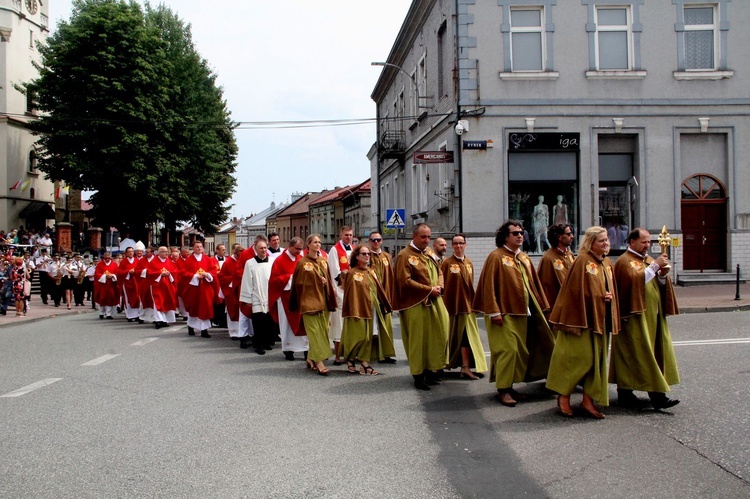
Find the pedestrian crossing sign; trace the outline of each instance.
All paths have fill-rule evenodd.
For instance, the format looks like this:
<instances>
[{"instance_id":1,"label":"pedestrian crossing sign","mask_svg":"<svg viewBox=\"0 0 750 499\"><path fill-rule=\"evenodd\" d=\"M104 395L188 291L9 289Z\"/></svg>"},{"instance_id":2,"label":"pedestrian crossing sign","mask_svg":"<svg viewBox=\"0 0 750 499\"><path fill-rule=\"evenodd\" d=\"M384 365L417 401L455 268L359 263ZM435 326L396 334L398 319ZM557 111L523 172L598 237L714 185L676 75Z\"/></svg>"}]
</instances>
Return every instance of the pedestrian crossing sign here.
<instances>
[{"instance_id":1,"label":"pedestrian crossing sign","mask_svg":"<svg viewBox=\"0 0 750 499\"><path fill-rule=\"evenodd\" d=\"M387 228L406 228L405 217L405 209L386 209L386 216L387 220L386 225Z\"/></svg>"}]
</instances>

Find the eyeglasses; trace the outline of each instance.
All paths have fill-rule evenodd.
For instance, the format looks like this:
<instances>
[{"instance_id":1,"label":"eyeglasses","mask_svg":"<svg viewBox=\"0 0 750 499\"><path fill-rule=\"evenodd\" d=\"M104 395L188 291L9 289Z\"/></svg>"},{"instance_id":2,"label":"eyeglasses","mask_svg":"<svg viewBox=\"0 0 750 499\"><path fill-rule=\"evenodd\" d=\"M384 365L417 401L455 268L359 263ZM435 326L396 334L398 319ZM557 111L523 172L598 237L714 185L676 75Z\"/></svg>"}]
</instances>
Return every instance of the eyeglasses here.
<instances>
[{"instance_id":1,"label":"eyeglasses","mask_svg":"<svg viewBox=\"0 0 750 499\"><path fill-rule=\"evenodd\" d=\"M382 242L382 238L372 238L371 240L370 238L370 242Z\"/></svg>"},{"instance_id":2,"label":"eyeglasses","mask_svg":"<svg viewBox=\"0 0 750 499\"><path fill-rule=\"evenodd\" d=\"M361 256L365 256L369 257L371 254L368 252L360 252L359 255Z\"/></svg>"},{"instance_id":3,"label":"eyeglasses","mask_svg":"<svg viewBox=\"0 0 750 499\"><path fill-rule=\"evenodd\" d=\"M523 231L511 231L510 234L514 236L516 236L523 235Z\"/></svg>"}]
</instances>

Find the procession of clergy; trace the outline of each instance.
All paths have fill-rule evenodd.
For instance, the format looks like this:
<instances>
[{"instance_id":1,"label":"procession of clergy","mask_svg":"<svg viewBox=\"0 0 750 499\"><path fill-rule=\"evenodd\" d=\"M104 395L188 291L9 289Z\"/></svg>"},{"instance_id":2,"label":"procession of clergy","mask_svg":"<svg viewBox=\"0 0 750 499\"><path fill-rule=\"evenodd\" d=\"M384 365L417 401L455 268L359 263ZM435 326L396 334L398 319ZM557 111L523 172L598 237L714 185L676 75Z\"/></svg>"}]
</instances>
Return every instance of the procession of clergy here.
<instances>
[{"instance_id":1,"label":"procession of clergy","mask_svg":"<svg viewBox=\"0 0 750 499\"><path fill-rule=\"evenodd\" d=\"M514 384L546 380L546 387L556 393L560 415L572 418L571 394L582 390L581 414L601 420L605 417L597 407L609 406L609 382L617 385L618 405L632 409L668 409L680 402L665 395L680 380L666 316L679 313L670 279L668 255L663 254L654 259L647 254L651 243L649 232L638 227L628 235L626 251L612 264L607 256L610 247L606 228L596 226L585 230L575 258L570 249L575 237L570 225L560 224L549 227L550 246L536 268L523 251L524 231L522 222L510 220L497 229L494 250L487 256L475 290L473 262L465 256L467 239L462 233L451 237L452 256L446 258L447 241L438 237L430 248L431 230L425 223L414 226L412 241L394 259L382 247L381 233L371 232L366 243L353 245L354 235L350 226L342 229L339 241L326 253L317 234L291 240L287 248L279 248L279 235L257 236L250 248L217 246L216 256L205 255L201 241L191 248L128 249L118 266L106 252L94 271L94 298L102 318L110 318L121 302L128 321L151 322L159 329L175 322L178 314L187 319L188 334L207 338L215 316L226 314L226 325L231 338L262 355L279 341L287 361L300 354L313 373L328 375L327 360L353 374L379 375L372 363L395 363L392 313L398 311L403 344L415 388L428 391L456 369L459 379L478 380L488 371L502 405L512 407L534 395L514 390ZM484 320L490 352L489 369L479 332L478 315ZM647 392L648 399L636 396L635 391Z\"/></svg>"}]
</instances>

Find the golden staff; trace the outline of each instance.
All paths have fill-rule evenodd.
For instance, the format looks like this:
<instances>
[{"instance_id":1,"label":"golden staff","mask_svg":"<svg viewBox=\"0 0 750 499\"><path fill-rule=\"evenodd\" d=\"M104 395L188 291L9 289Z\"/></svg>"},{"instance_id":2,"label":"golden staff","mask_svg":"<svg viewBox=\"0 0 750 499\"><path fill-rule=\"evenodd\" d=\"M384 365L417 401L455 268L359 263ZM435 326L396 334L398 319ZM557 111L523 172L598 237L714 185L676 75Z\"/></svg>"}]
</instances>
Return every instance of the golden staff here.
<instances>
[{"instance_id":1,"label":"golden staff","mask_svg":"<svg viewBox=\"0 0 750 499\"><path fill-rule=\"evenodd\" d=\"M658 237L658 243L661 247L662 253L668 257L668 249L671 245L671 236L667 230L666 225L664 225ZM665 267L668 269L671 269L671 265L667 264Z\"/></svg>"}]
</instances>

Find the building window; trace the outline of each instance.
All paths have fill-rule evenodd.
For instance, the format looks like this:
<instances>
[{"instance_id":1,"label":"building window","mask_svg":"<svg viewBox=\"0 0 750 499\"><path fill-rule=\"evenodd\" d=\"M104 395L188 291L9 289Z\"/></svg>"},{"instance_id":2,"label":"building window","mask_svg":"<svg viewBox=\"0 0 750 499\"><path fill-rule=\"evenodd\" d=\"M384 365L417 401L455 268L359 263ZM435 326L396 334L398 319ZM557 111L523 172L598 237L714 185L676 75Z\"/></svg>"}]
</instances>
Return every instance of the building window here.
<instances>
[{"instance_id":1,"label":"building window","mask_svg":"<svg viewBox=\"0 0 750 499\"><path fill-rule=\"evenodd\" d=\"M708 2L697 0L671 0L677 6L675 29L677 36L677 71L673 72L676 80L694 80L698 79L715 80L732 77L734 73L728 69L726 50L728 33L730 24L728 19L730 15L728 11L730 0L720 0L712 2Z\"/></svg>"},{"instance_id":2,"label":"building window","mask_svg":"<svg viewBox=\"0 0 750 499\"><path fill-rule=\"evenodd\" d=\"M716 65L717 31L715 6L684 6L684 46L686 70L710 70L717 69Z\"/></svg>"},{"instance_id":3,"label":"building window","mask_svg":"<svg viewBox=\"0 0 750 499\"><path fill-rule=\"evenodd\" d=\"M419 97L419 102L417 102L417 114L419 114L420 107L424 107L426 103L424 100L426 96L426 64L425 55L423 54L421 58L417 67L417 85Z\"/></svg>"},{"instance_id":4,"label":"building window","mask_svg":"<svg viewBox=\"0 0 750 499\"><path fill-rule=\"evenodd\" d=\"M38 167L38 160L37 155L35 150L30 150L28 157L28 172L34 174L39 174Z\"/></svg>"},{"instance_id":5,"label":"building window","mask_svg":"<svg viewBox=\"0 0 750 499\"><path fill-rule=\"evenodd\" d=\"M598 70L630 70L632 66L631 54L632 40L630 13L628 8L624 7L613 8L609 7L597 7L596 12L596 58Z\"/></svg>"},{"instance_id":6,"label":"building window","mask_svg":"<svg viewBox=\"0 0 750 499\"><path fill-rule=\"evenodd\" d=\"M510 19L511 71L542 71L544 58L544 32L542 23L543 13L543 8L512 8L510 12Z\"/></svg>"},{"instance_id":7,"label":"building window","mask_svg":"<svg viewBox=\"0 0 750 499\"><path fill-rule=\"evenodd\" d=\"M438 65L437 72L438 98L441 98L446 95L446 90L447 86L445 81L446 75L446 69L450 66L447 59L446 59L450 52L447 45L447 39L446 35L447 29L447 22L443 21L438 30L437 37L437 49L438 55L437 59Z\"/></svg>"}]
</instances>

